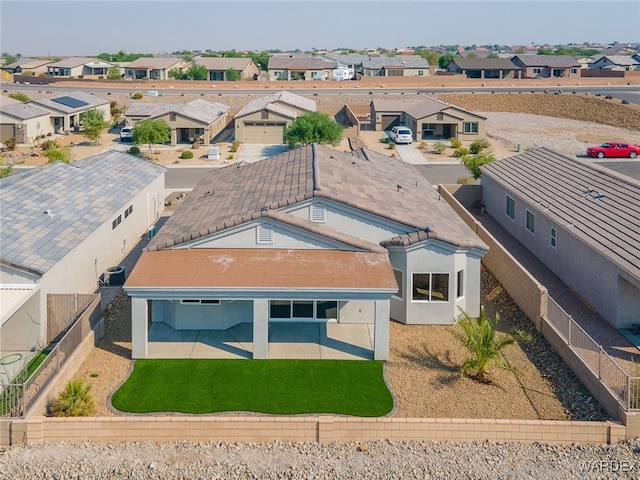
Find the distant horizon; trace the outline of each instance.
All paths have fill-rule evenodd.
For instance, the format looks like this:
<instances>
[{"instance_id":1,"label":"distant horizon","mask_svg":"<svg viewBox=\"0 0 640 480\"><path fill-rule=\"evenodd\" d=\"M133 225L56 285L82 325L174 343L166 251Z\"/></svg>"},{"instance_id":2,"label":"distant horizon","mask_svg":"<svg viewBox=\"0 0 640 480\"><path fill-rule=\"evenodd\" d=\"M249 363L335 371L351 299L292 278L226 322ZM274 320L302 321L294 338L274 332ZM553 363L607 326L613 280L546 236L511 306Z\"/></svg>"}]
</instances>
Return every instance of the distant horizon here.
<instances>
[{"instance_id":1,"label":"distant horizon","mask_svg":"<svg viewBox=\"0 0 640 480\"><path fill-rule=\"evenodd\" d=\"M333 50L344 48L359 50L382 47L388 49L424 46L457 45L562 45L591 43L600 44L632 44L640 41L640 4L637 0L563 1L538 0L450 1L437 0L389 1L375 0L273 1L269 0L199 1L138 0L130 2L98 0L71 1L1 0L0 5L0 42L2 53L32 57L96 56L102 53L128 52L161 55L183 50L292 51ZM603 18L613 19L604 23Z\"/></svg>"}]
</instances>

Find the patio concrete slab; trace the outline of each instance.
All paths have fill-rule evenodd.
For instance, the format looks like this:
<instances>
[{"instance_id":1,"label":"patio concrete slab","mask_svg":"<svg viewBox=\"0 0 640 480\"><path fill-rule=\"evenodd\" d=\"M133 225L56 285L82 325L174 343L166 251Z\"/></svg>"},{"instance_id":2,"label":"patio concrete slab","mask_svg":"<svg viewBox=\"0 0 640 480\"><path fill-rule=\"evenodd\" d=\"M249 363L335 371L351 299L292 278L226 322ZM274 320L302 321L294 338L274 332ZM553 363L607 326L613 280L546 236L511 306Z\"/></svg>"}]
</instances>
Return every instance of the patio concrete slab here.
<instances>
[{"instance_id":1,"label":"patio concrete slab","mask_svg":"<svg viewBox=\"0 0 640 480\"><path fill-rule=\"evenodd\" d=\"M367 324L346 324L326 323L325 326L324 336L322 330L320 339L321 349L321 358L344 359L373 359L373 332L374 326Z\"/></svg>"},{"instance_id":2,"label":"patio concrete slab","mask_svg":"<svg viewBox=\"0 0 640 480\"><path fill-rule=\"evenodd\" d=\"M242 144L237 158L237 162L241 162L254 163L263 159L274 156L288 150L289 146L278 144Z\"/></svg>"}]
</instances>

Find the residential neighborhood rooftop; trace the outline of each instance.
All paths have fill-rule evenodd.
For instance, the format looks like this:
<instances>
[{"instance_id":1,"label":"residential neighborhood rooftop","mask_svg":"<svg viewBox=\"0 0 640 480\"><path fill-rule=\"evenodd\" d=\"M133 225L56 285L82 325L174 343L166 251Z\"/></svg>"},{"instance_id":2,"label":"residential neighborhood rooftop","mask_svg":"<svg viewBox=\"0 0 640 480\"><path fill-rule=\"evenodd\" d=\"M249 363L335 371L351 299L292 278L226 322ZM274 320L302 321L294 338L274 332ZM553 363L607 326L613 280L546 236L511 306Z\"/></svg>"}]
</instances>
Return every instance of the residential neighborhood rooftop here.
<instances>
[{"instance_id":1,"label":"residential neighborhood rooftop","mask_svg":"<svg viewBox=\"0 0 640 480\"><path fill-rule=\"evenodd\" d=\"M289 114L296 113L282 105L274 105L277 103L290 105L306 111L317 111L316 102L299 95L286 91L280 91L269 95L252 100L246 105L236 114L236 118L248 115L264 109L270 109L274 111ZM285 108L285 111L280 110Z\"/></svg>"},{"instance_id":2,"label":"residential neighborhood rooftop","mask_svg":"<svg viewBox=\"0 0 640 480\"><path fill-rule=\"evenodd\" d=\"M42 106L51 111L58 111L69 114L84 111L91 108L111 103L109 101L96 96L92 94L81 91L75 91L75 92L59 94L43 98L32 100L28 103Z\"/></svg>"}]
</instances>

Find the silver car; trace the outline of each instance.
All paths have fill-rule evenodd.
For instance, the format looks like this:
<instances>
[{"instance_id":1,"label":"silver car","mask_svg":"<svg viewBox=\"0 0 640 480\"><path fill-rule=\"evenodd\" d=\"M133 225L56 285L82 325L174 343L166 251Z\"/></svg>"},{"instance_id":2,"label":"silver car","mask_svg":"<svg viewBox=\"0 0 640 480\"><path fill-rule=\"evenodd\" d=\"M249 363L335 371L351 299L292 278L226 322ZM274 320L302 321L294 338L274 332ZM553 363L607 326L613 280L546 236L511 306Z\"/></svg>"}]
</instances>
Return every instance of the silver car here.
<instances>
[{"instance_id":1,"label":"silver car","mask_svg":"<svg viewBox=\"0 0 640 480\"><path fill-rule=\"evenodd\" d=\"M402 126L394 126L391 130L390 134L390 138L394 143L399 144L403 143L410 144L412 143L413 139L411 130L409 128Z\"/></svg>"}]
</instances>

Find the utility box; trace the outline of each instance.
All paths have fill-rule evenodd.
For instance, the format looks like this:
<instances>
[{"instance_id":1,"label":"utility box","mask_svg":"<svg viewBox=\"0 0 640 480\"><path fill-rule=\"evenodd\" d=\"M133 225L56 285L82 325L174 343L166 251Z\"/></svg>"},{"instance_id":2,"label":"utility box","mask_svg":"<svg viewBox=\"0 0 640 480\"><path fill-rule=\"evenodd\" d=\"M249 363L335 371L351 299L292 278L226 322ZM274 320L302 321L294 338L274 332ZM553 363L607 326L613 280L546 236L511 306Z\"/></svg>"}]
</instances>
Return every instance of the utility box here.
<instances>
[{"instance_id":1,"label":"utility box","mask_svg":"<svg viewBox=\"0 0 640 480\"><path fill-rule=\"evenodd\" d=\"M208 152L207 159L210 160L216 160L220 159L220 154L219 147L217 146L212 146L214 147L209 147Z\"/></svg>"}]
</instances>

